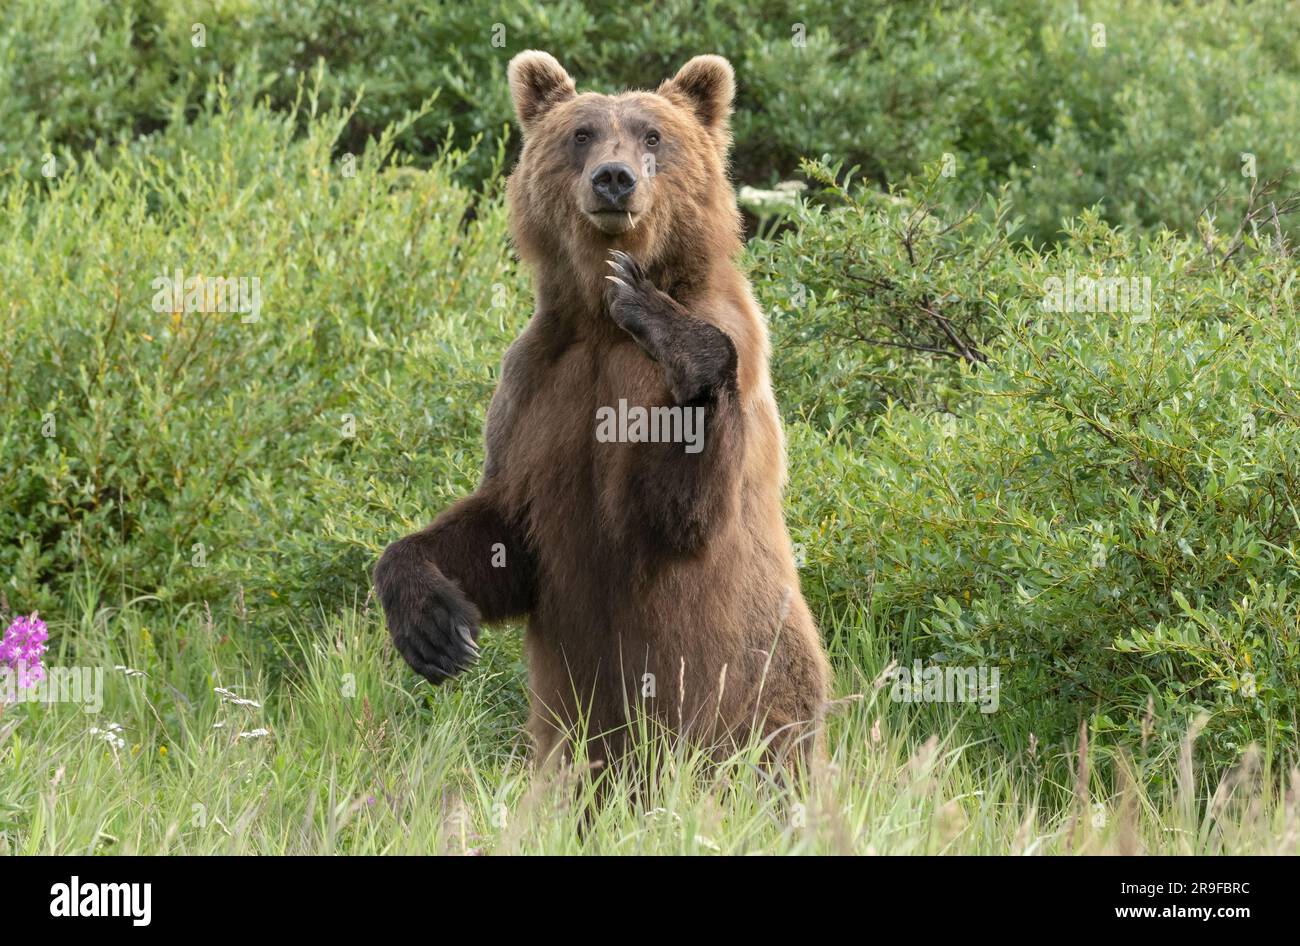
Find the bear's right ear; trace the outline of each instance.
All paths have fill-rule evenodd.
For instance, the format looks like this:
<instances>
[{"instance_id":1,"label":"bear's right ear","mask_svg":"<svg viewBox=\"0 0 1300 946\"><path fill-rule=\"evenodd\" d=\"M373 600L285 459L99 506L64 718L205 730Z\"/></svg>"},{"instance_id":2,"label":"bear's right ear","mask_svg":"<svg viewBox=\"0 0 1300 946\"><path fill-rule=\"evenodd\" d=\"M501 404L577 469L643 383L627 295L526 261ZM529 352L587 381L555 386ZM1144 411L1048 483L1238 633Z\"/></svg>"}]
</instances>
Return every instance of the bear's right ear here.
<instances>
[{"instance_id":1,"label":"bear's right ear","mask_svg":"<svg viewBox=\"0 0 1300 946\"><path fill-rule=\"evenodd\" d=\"M515 110L522 130L527 133L535 122L555 105L574 97L576 93L575 83L556 59L546 52L529 49L513 57L508 66L508 79Z\"/></svg>"}]
</instances>

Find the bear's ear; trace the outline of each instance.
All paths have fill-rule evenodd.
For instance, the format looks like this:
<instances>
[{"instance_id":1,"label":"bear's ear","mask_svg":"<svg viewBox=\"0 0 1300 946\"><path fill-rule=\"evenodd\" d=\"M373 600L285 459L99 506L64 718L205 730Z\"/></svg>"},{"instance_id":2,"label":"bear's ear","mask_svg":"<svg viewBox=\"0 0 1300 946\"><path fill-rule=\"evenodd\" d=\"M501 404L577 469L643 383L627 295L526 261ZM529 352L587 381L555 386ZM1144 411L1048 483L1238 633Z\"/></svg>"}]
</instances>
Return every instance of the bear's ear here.
<instances>
[{"instance_id":1,"label":"bear's ear","mask_svg":"<svg viewBox=\"0 0 1300 946\"><path fill-rule=\"evenodd\" d=\"M683 65L675 76L660 86L659 93L666 95L675 94L686 100L704 126L713 131L724 130L731 112L735 89L734 73L731 65L725 58L715 55L701 55L693 58Z\"/></svg>"},{"instance_id":2,"label":"bear's ear","mask_svg":"<svg viewBox=\"0 0 1300 946\"><path fill-rule=\"evenodd\" d=\"M556 59L546 52L529 49L513 57L508 66L508 81L515 109L521 127L526 134L532 125L553 106L575 96L576 90L574 82Z\"/></svg>"}]
</instances>

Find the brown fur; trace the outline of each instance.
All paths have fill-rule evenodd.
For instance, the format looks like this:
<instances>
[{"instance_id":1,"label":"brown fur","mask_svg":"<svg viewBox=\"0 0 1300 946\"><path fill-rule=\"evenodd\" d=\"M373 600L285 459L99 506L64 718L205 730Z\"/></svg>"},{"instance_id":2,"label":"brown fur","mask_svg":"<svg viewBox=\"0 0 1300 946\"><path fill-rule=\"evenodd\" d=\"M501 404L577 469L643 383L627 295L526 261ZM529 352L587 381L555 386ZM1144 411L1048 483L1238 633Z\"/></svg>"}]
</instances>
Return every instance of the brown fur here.
<instances>
[{"instance_id":1,"label":"brown fur","mask_svg":"<svg viewBox=\"0 0 1300 946\"><path fill-rule=\"evenodd\" d=\"M803 599L782 514L783 439L769 380L766 325L734 260L740 248L738 213L726 172L733 82L730 65L717 56L696 57L654 93L578 94L566 72L546 53L525 52L510 63L511 90L524 135L524 151L508 185L512 235L536 278L536 312L507 353L487 420L485 473L476 492L455 504L427 528L388 547L374 576L396 645L415 668L437 683L473 662L479 622L528 615L526 642L532 706L530 729L543 759L562 746L579 716L586 717L589 756L600 761L621 752L630 707L641 707L666 727L713 748L757 734L770 736L776 754L815 742L828 689L828 669L818 633ZM601 443L595 437L597 408L627 404L703 406L704 448L692 455L679 443ZM654 153L654 174L641 173L630 208L636 220L589 216L591 173L602 162L620 160L644 172L644 155ZM642 697L644 674L654 674L655 696Z\"/></svg>"}]
</instances>

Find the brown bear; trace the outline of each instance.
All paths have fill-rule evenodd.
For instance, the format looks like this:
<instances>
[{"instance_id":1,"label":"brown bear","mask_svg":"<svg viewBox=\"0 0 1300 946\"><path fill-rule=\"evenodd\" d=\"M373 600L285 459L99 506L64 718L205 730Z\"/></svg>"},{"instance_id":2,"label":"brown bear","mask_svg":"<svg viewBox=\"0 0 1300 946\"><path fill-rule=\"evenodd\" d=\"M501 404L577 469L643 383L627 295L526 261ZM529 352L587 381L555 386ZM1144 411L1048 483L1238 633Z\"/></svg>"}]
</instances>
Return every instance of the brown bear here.
<instances>
[{"instance_id":1,"label":"brown bear","mask_svg":"<svg viewBox=\"0 0 1300 946\"><path fill-rule=\"evenodd\" d=\"M769 378L766 324L735 261L740 249L740 219L727 172L734 76L725 58L696 56L654 92L582 93L552 55L528 50L509 63L509 84L523 137L522 155L508 182L510 226L519 254L535 274L536 307L530 323L506 353L486 422L484 474L476 491L445 510L431 525L388 546L375 568L374 580L396 647L415 670L439 684L475 661L480 623L525 616L532 733L541 760L571 749L578 731L593 764L616 759L625 749L629 721L640 709L670 732L717 753L753 737L766 738L772 759L816 747L830 676L821 641L802 595L782 512L783 436Z\"/></svg>"}]
</instances>

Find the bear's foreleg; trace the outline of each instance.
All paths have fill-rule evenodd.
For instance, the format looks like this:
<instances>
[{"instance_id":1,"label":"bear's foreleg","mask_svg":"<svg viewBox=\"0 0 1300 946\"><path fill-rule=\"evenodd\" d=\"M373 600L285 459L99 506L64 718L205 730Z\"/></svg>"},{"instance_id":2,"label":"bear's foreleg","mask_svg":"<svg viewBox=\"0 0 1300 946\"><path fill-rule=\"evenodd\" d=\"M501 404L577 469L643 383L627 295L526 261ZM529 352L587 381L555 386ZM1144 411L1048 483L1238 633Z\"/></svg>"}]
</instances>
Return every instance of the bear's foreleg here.
<instances>
[{"instance_id":1,"label":"bear's foreleg","mask_svg":"<svg viewBox=\"0 0 1300 946\"><path fill-rule=\"evenodd\" d=\"M727 334L707 321L693 316L673 298L657 288L631 255L613 250L609 264L612 270L606 301L610 317L632 337L652 359L662 365L671 394L677 405L710 405L726 394L736 395L738 359L735 344Z\"/></svg>"},{"instance_id":2,"label":"bear's foreleg","mask_svg":"<svg viewBox=\"0 0 1300 946\"><path fill-rule=\"evenodd\" d=\"M738 357L734 341L717 326L688 312L681 304L657 288L633 258L615 250L610 261L612 272L605 302L610 316L662 370L673 405L700 418L699 441L691 451L681 443L647 443L629 475L633 479L627 494L636 497L641 520L629 523L638 529L647 528L676 552L695 552L729 511L739 473L737 458L744 456L737 376Z\"/></svg>"},{"instance_id":3,"label":"bear's foreleg","mask_svg":"<svg viewBox=\"0 0 1300 946\"><path fill-rule=\"evenodd\" d=\"M395 645L411 667L437 685L467 668L478 658L479 621L492 622L524 614L532 607L534 572L532 555L519 532L500 515L490 498L479 492L460 500L442 513L431 525L388 546L374 569L375 586Z\"/></svg>"}]
</instances>

